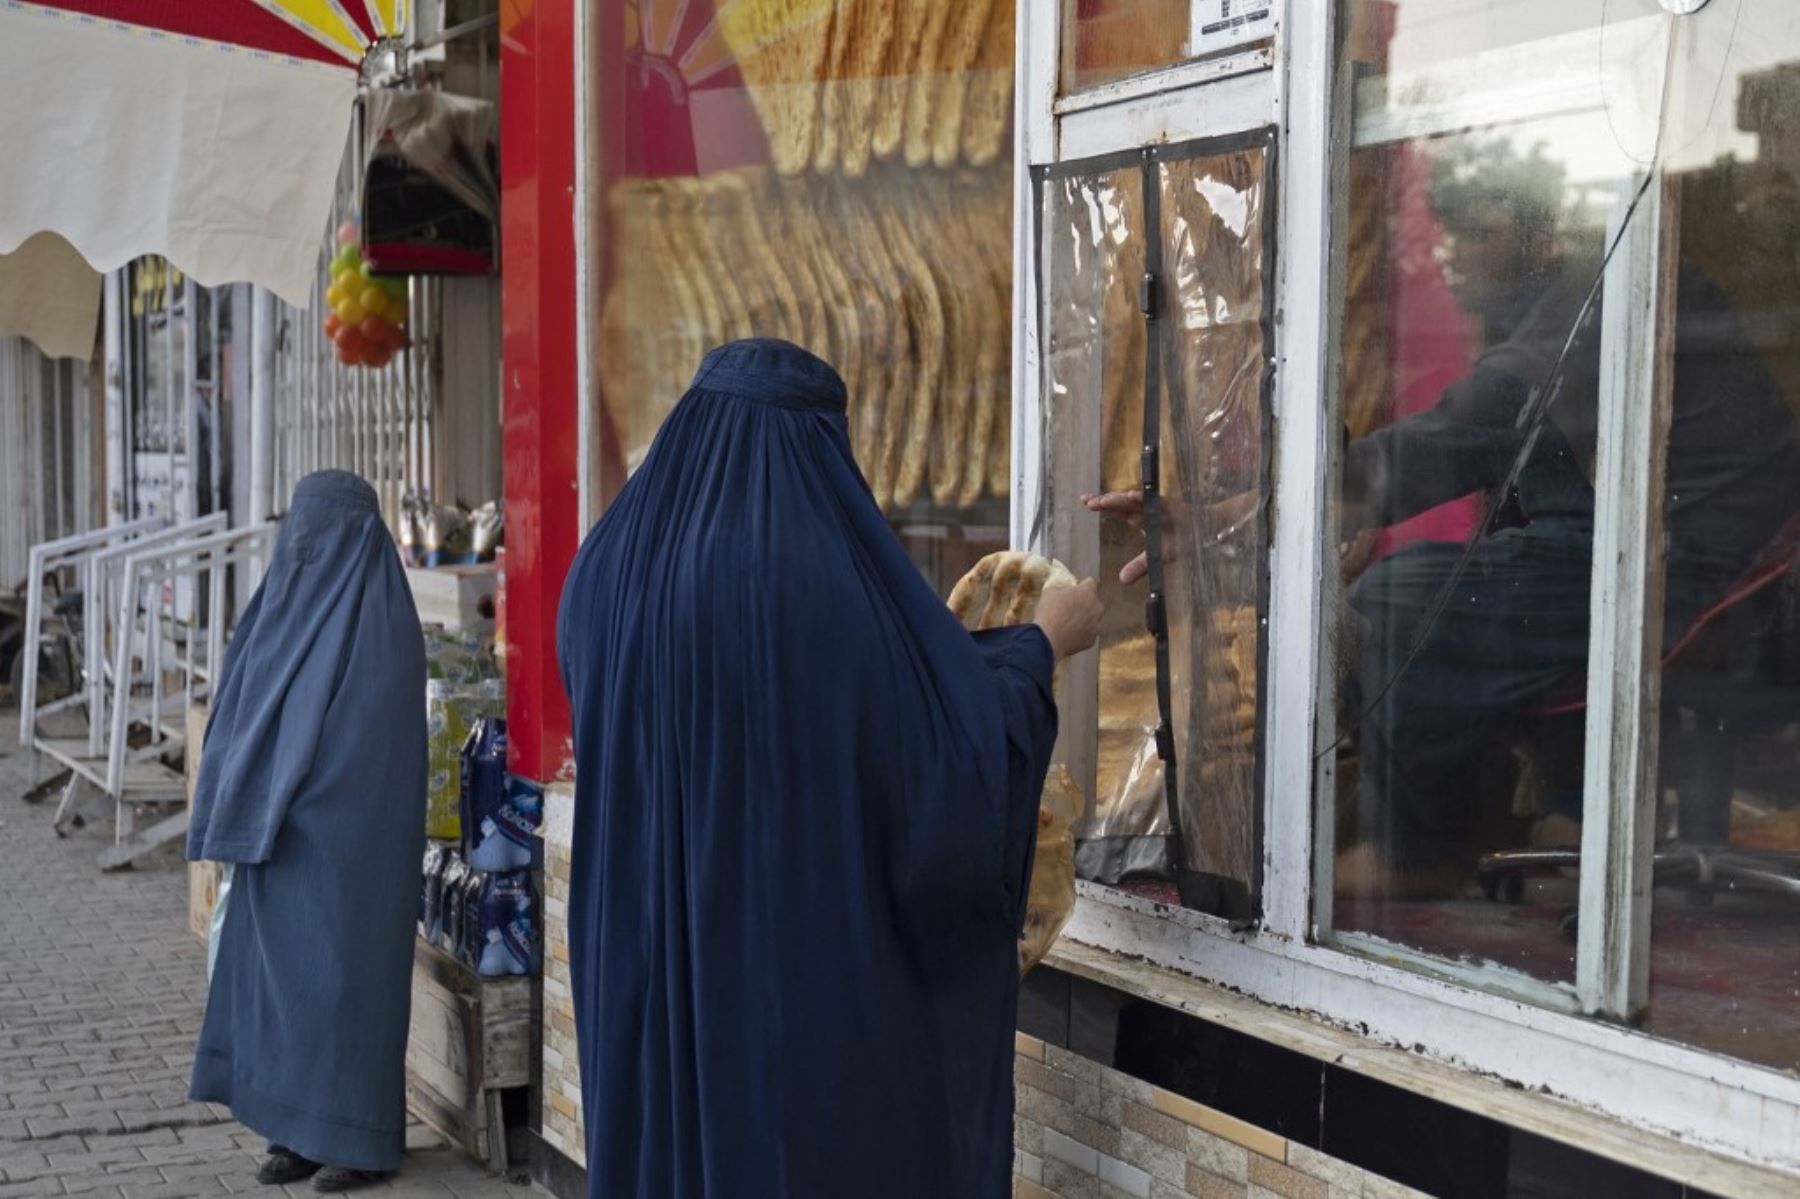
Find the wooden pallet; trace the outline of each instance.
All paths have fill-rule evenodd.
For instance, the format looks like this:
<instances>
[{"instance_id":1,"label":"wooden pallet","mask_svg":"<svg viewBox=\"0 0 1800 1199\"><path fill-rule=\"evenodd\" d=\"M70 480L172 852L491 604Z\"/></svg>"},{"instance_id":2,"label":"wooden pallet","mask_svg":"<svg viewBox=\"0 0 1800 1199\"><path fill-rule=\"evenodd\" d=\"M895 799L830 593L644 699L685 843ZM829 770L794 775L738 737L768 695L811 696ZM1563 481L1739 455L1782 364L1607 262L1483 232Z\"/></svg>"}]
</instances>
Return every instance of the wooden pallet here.
<instances>
[{"instance_id":1,"label":"wooden pallet","mask_svg":"<svg viewBox=\"0 0 1800 1199\"><path fill-rule=\"evenodd\" d=\"M406 1063L408 1109L469 1156L504 1174L511 1165L502 1093L529 1086L538 1015L530 977L484 978L435 947L416 940L410 1029Z\"/></svg>"}]
</instances>

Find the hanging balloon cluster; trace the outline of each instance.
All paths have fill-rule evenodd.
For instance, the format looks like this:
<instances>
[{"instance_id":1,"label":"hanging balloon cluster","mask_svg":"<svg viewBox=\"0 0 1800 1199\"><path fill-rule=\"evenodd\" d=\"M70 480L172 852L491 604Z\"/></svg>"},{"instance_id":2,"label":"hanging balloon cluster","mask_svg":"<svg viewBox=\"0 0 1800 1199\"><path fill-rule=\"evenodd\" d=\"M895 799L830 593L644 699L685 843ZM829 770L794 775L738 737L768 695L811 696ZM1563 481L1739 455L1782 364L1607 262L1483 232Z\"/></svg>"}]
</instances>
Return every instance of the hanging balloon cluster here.
<instances>
[{"instance_id":1,"label":"hanging balloon cluster","mask_svg":"<svg viewBox=\"0 0 1800 1199\"><path fill-rule=\"evenodd\" d=\"M345 221L337 231L339 249L330 266L332 281L325 295L330 312L324 323L325 334L335 342L338 360L345 365L358 365L378 369L387 365L395 352L405 346L408 311L405 279L397 276L377 276L358 252L359 230L354 221Z\"/></svg>"}]
</instances>

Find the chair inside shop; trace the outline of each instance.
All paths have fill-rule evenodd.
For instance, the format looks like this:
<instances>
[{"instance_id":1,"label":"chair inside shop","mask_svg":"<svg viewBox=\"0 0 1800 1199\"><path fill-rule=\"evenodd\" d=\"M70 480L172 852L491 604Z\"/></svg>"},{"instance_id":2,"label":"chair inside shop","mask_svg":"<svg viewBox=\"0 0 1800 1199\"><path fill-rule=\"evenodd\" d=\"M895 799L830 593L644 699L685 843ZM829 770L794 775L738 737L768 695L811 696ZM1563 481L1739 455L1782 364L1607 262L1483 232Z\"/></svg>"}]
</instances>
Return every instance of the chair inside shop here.
<instances>
[{"instance_id":1,"label":"chair inside shop","mask_svg":"<svg viewBox=\"0 0 1800 1199\"><path fill-rule=\"evenodd\" d=\"M1795 588L1800 579L1800 516L1794 517L1739 580L1691 623L1662 658L1661 794L1675 797L1666 821L1660 814L1653 873L1657 884L1678 883L1705 897L1715 889L1762 891L1800 899L1800 791L1793 782L1791 745L1783 764L1754 776L1755 750L1773 743L1774 752L1761 755L1779 763L1790 734L1800 720L1800 622L1795 619ZM1530 875L1578 870L1579 845L1490 852L1479 861L1479 878L1486 897L1519 903ZM1586 717L1586 678L1581 678L1533 715L1538 722L1580 722Z\"/></svg>"}]
</instances>

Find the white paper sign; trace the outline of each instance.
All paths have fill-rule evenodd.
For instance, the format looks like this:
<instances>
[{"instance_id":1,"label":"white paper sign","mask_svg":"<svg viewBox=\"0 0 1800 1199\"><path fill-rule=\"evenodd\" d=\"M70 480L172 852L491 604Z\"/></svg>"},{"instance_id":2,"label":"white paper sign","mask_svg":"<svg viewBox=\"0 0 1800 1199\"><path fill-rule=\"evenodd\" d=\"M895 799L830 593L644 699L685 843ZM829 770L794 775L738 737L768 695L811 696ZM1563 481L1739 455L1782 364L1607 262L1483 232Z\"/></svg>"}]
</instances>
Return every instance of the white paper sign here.
<instances>
[{"instance_id":1,"label":"white paper sign","mask_svg":"<svg viewBox=\"0 0 1800 1199\"><path fill-rule=\"evenodd\" d=\"M1270 36L1275 24L1275 0L1192 0L1189 48L1189 57L1197 58Z\"/></svg>"}]
</instances>

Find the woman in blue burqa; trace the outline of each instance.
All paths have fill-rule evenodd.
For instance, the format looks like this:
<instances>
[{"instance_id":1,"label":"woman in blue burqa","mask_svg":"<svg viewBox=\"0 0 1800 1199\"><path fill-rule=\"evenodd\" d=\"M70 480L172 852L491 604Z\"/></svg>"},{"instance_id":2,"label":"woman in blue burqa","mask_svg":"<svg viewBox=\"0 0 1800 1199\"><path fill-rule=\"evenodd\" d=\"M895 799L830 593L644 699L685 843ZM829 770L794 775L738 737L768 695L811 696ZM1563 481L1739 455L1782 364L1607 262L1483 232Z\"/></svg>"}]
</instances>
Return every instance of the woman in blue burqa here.
<instances>
[{"instance_id":1,"label":"woman in blue burqa","mask_svg":"<svg viewBox=\"0 0 1800 1199\"><path fill-rule=\"evenodd\" d=\"M192 1098L226 1104L238 1120L272 1142L258 1179L273 1184L307 1178L322 1192L357 1189L400 1167L405 1131L404 1071L414 931L420 892L426 793L425 659L419 620L398 556L369 484L349 473L321 472L301 480L281 527L266 576L237 625L210 717L189 829L188 857L224 863L209 996L191 1081Z\"/></svg>"},{"instance_id":2,"label":"woman in blue burqa","mask_svg":"<svg viewBox=\"0 0 1800 1199\"><path fill-rule=\"evenodd\" d=\"M936 596L887 525L851 455L844 384L828 364L785 342L747 341L712 351L638 469L580 550L561 602L558 651L574 714L578 786L568 924L592 1198L887 1196L1000 1199L1010 1190L1017 957L1039 800L1057 728L1051 678L1056 656L1086 649L1098 628L1099 603L1090 584L1045 599L1036 626L969 635Z\"/></svg>"}]
</instances>

